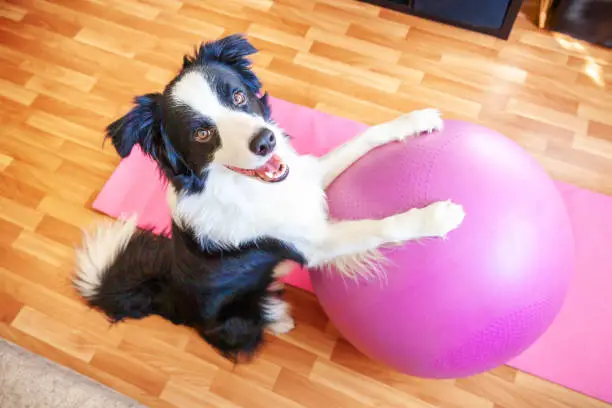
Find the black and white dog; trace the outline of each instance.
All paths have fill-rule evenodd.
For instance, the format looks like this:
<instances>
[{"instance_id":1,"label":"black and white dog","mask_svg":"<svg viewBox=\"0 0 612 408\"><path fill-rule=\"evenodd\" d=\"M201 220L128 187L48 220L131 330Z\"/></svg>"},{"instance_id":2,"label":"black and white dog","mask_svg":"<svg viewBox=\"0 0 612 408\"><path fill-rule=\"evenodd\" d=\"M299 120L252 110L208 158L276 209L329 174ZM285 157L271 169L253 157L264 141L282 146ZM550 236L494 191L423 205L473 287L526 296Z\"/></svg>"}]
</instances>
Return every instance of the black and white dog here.
<instances>
[{"instance_id":1,"label":"black and white dog","mask_svg":"<svg viewBox=\"0 0 612 408\"><path fill-rule=\"evenodd\" d=\"M136 97L133 110L107 127L107 135L123 158L137 145L157 162L159 168L170 182L169 201L173 215L172 239L137 229L134 219L116 221L99 226L95 232L85 235L83 246L78 252L75 287L90 305L101 310L113 321L157 314L175 323L193 327L210 344L228 358L251 357L262 342L264 328L276 333L288 332L295 325L282 298L282 286L276 281L280 263L288 260L312 267L334 264L340 272L353 276L373 257L380 246L427 237L442 237L460 225L465 216L462 207L447 200L378 220L333 222L328 217L325 188L352 163L375 147L420 133L439 129L443 126L438 111L431 109L412 112L387 123L371 127L353 140L321 157L297 155L284 132L272 121L266 95L259 96L261 86L246 57L257 51L244 37L233 35L216 41L203 44L195 54L184 58L182 69L162 92Z\"/></svg>"}]
</instances>

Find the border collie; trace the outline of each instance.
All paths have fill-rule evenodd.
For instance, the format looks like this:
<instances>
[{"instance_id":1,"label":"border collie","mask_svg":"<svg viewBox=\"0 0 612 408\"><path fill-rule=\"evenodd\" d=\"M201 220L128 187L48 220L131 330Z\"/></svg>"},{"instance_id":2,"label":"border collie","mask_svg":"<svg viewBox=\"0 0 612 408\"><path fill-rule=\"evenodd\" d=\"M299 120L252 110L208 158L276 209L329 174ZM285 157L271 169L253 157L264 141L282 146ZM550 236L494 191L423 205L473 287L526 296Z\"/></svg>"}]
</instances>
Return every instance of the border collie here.
<instances>
[{"instance_id":1,"label":"border collie","mask_svg":"<svg viewBox=\"0 0 612 408\"><path fill-rule=\"evenodd\" d=\"M460 205L445 200L379 220L333 221L328 218L325 188L350 165L373 148L417 134L441 129L443 124L438 111L429 109L412 112L389 122L371 127L357 137L322 157L299 155L292 148L287 135L272 120L266 94L261 95L261 85L247 58L257 50L241 35L232 35L213 42L203 43L193 56L185 56L181 70L162 92L137 97L131 111L107 127L107 134L121 158L128 156L134 146L138 146L156 162L161 173L170 183L168 199L172 212L172 239L136 228L135 219L113 221L99 226L95 232L86 234L77 255L76 289L89 305L103 311L112 322L156 314L174 323L192 327L220 353L234 361L251 358L262 342L264 329L283 334L295 327L288 306L282 299L282 286L277 280L283 268L275 268L283 261L293 261L312 268L332 264L338 272L353 277L367 269L370 261L379 259L378 247L426 237L443 237L462 223L464 212Z\"/></svg>"}]
</instances>

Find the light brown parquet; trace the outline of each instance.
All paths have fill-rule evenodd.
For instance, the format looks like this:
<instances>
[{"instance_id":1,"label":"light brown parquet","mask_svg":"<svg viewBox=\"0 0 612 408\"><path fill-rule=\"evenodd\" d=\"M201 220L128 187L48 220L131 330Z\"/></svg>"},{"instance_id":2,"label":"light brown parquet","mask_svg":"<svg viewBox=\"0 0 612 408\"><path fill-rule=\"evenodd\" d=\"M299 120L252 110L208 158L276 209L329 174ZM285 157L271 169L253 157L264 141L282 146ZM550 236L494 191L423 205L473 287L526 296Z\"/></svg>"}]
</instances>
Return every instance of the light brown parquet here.
<instances>
[{"instance_id":1,"label":"light brown parquet","mask_svg":"<svg viewBox=\"0 0 612 408\"><path fill-rule=\"evenodd\" d=\"M275 97L372 124L385 121L411 109L434 106L442 110L446 118L460 118L485 124L513 138L531 152L555 178L608 194L612 193L612 52L535 28L530 18L537 14L537 4L526 3L508 42L349 0L0 0L0 335L27 348L108 385L152 407L291 407L602 408L604 403L508 367L457 381L433 381L407 377L368 360L338 335L311 294L290 290L298 327L288 335L269 337L269 344L254 365L232 367L190 331L153 317L110 327L101 315L84 307L68 285L73 263L73 245L80 240L80 229L104 217L91 210L91 203L120 160L110 146L102 146L103 127L127 110L134 95L161 89L178 68L183 56L200 42L235 32L245 32L261 51L255 58L255 68L270 93Z\"/></svg>"}]
</instances>

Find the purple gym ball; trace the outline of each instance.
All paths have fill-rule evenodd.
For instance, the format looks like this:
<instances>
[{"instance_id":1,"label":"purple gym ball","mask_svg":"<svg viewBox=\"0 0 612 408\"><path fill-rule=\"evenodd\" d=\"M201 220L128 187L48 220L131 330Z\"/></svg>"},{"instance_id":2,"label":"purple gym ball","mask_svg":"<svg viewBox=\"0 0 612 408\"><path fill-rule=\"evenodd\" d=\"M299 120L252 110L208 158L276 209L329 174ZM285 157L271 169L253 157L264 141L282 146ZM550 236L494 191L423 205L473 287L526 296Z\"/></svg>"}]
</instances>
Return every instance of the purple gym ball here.
<instances>
[{"instance_id":1,"label":"purple gym ball","mask_svg":"<svg viewBox=\"0 0 612 408\"><path fill-rule=\"evenodd\" d=\"M418 136L405 142L390 143L369 153L344 172L327 190L332 218L344 220L371 218L377 219L437 201L450 199L464 206L466 217L462 225L448 235L447 239L428 239L382 250L389 262L384 267L385 279L352 280L324 271L312 271L311 278L314 289L328 316L345 338L366 355L407 374L429 378L458 378L486 371L508 362L535 342L548 328L561 308L574 267L574 244L570 222L563 202L553 182L536 160L510 139L492 130L467 122L446 120L444 131Z\"/></svg>"}]
</instances>

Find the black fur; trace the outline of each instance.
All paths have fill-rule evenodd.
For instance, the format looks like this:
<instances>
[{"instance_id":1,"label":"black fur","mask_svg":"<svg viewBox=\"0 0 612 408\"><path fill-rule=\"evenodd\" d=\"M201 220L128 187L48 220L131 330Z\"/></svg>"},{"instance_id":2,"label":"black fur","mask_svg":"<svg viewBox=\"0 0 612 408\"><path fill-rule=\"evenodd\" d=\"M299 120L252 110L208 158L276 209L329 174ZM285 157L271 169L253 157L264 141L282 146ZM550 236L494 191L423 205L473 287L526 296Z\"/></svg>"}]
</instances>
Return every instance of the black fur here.
<instances>
[{"instance_id":1,"label":"black fur","mask_svg":"<svg viewBox=\"0 0 612 408\"><path fill-rule=\"evenodd\" d=\"M135 233L126 247L102 274L100 283L92 295L85 296L89 305L103 311L113 323L130 318L139 319L151 315L158 315L176 324L192 327L209 343L231 360L252 356L262 342L266 323L262 305L272 297L281 295L269 292L268 288L273 281L273 270L281 261L290 260L303 263L302 255L281 242L263 237L255 242L244 242L237 249L227 250L201 236L195 237L193 231L172 225L172 239L141 230ZM107 134L121 157L126 157L136 145L156 162L159 169L180 194L200 192L205 188L208 173L207 168L222 141L217 133L203 143L193 138L199 128L215 129L215 125L205 112L194 112L190 107L175 103L169 96L176 81L188 73L202 73L223 105L271 120L267 95L258 96L261 86L246 57L257 51L242 36L234 35L212 42L202 44L193 56L185 56L181 70L162 93L151 93L135 98L132 110L108 126ZM244 92L247 102L236 107L232 100L235 90Z\"/></svg>"},{"instance_id":2,"label":"black fur","mask_svg":"<svg viewBox=\"0 0 612 408\"><path fill-rule=\"evenodd\" d=\"M113 323L129 318L139 319L151 315L158 315L176 324L192 327L210 344L226 357L234 361L249 359L263 342L263 330L269 322L264 319L263 304L268 297L280 295L267 291L273 280L273 269L281 262L288 259L303 264L303 257L291 248L276 240L264 238L255 242L246 243L234 250L224 250L209 242L204 251L191 232L182 230L173 224L172 239L139 229L132 237L129 243L113 264L103 275L95 294L86 300L89 305L104 312Z\"/></svg>"}]
</instances>

